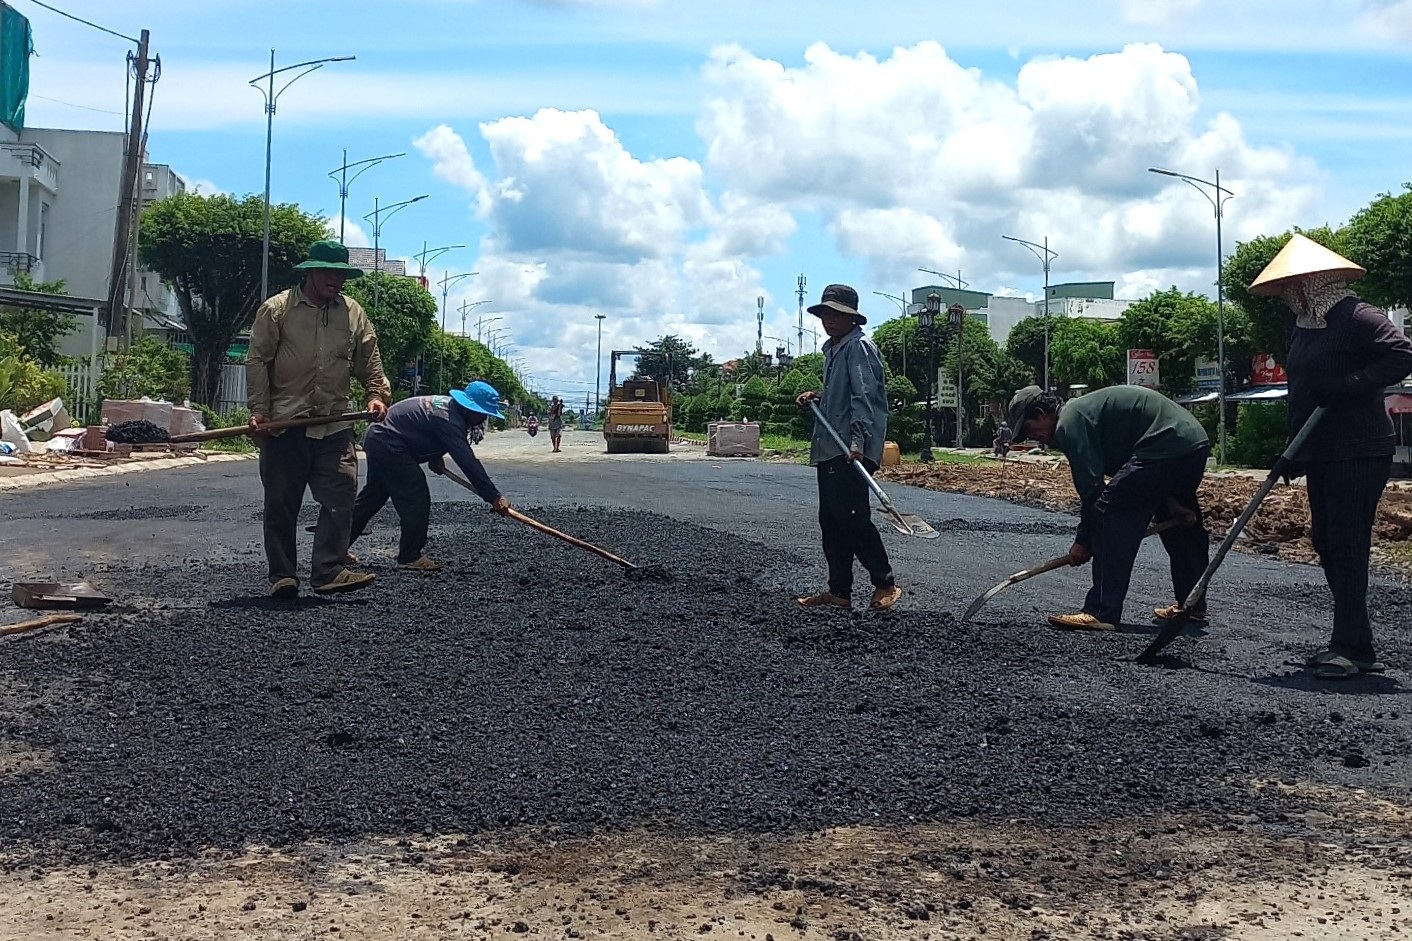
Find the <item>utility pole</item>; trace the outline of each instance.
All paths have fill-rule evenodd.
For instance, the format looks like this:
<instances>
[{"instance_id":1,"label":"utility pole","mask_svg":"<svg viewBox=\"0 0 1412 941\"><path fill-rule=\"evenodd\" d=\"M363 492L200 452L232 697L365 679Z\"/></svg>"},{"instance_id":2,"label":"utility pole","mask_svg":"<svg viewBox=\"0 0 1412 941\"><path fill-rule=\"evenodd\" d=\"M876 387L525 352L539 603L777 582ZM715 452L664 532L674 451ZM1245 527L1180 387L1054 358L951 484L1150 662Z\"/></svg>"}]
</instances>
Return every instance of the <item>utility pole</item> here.
<instances>
[{"instance_id":1,"label":"utility pole","mask_svg":"<svg viewBox=\"0 0 1412 941\"><path fill-rule=\"evenodd\" d=\"M595 390L595 402L596 412L601 412L602 405L601 398L601 363L602 329L603 321L607 315L600 313L595 315L598 325Z\"/></svg>"},{"instance_id":2,"label":"utility pole","mask_svg":"<svg viewBox=\"0 0 1412 941\"><path fill-rule=\"evenodd\" d=\"M143 160L143 115L149 65L150 32L145 29L140 32L137 54L128 54L128 66L136 75L131 122L126 143L115 226L109 285L109 337L117 333L119 349L125 350L129 347L130 312L125 303L124 295L137 236L140 196L137 186Z\"/></svg>"},{"instance_id":3,"label":"utility pole","mask_svg":"<svg viewBox=\"0 0 1412 941\"><path fill-rule=\"evenodd\" d=\"M801 273L797 279L798 313L798 328L796 349L802 353L803 349L803 327L805 291L807 280L805 274Z\"/></svg>"}]
</instances>

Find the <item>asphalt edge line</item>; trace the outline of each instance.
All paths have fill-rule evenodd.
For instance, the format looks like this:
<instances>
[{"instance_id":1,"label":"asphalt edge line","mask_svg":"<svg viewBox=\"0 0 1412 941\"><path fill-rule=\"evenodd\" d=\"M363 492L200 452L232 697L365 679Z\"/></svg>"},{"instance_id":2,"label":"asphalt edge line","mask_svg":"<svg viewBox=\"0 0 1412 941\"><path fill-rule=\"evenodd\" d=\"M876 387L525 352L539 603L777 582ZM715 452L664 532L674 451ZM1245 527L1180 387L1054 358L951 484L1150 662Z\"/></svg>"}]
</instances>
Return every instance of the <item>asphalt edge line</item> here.
<instances>
[{"instance_id":1,"label":"asphalt edge line","mask_svg":"<svg viewBox=\"0 0 1412 941\"><path fill-rule=\"evenodd\" d=\"M215 453L202 457L187 457L156 459L98 468L84 468L38 473L10 478L0 478L0 492L29 489L43 486L139 472L178 468L187 466L252 460L258 458L258 453L228 454Z\"/></svg>"}]
</instances>

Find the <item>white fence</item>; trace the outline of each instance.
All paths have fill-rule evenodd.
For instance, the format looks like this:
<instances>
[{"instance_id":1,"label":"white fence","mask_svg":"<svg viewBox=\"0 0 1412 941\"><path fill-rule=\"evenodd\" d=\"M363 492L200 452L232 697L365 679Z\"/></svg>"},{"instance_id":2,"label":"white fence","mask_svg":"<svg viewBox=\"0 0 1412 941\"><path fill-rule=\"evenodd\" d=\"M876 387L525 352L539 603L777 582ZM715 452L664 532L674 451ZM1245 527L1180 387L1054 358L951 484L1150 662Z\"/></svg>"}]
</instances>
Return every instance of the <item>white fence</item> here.
<instances>
[{"instance_id":1,"label":"white fence","mask_svg":"<svg viewBox=\"0 0 1412 941\"><path fill-rule=\"evenodd\" d=\"M68 389L63 398L67 410L75 424L96 424L99 419L98 379L102 376L102 361L98 360L96 371L86 363L62 366L57 370L67 381ZM222 367L221 382L214 411L220 414L226 414L236 409L242 409L246 407L247 390L245 366L241 364L227 364Z\"/></svg>"}]
</instances>

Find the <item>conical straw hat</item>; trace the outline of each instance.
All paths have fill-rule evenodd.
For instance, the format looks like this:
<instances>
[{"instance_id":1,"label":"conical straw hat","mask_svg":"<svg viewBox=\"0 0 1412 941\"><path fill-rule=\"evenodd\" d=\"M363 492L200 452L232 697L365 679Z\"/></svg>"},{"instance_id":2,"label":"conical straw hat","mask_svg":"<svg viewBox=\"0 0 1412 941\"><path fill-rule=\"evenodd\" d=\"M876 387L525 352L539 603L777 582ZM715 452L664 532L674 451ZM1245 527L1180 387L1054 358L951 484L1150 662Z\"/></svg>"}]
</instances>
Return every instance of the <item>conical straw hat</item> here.
<instances>
[{"instance_id":1,"label":"conical straw hat","mask_svg":"<svg viewBox=\"0 0 1412 941\"><path fill-rule=\"evenodd\" d=\"M1314 274L1335 274L1343 276L1345 280L1352 281L1366 274L1366 269L1301 234L1294 234L1287 243L1251 284L1249 290L1254 295L1277 296L1287 282Z\"/></svg>"}]
</instances>

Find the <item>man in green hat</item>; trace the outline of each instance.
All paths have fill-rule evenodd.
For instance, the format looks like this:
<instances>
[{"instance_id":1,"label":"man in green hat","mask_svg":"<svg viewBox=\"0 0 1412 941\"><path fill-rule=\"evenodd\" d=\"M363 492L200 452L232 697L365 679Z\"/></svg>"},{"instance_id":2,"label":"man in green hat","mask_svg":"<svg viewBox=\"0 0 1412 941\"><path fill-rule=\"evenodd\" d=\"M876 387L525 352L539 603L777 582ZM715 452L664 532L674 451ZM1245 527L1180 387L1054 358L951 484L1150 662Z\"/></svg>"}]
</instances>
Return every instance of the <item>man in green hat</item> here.
<instances>
[{"instance_id":1,"label":"man in green hat","mask_svg":"<svg viewBox=\"0 0 1412 941\"><path fill-rule=\"evenodd\" d=\"M375 331L362 307L340 291L345 281L363 274L348 263L348 250L336 240L320 240L310 246L308 259L295 267L303 273L302 283L268 299L259 309L252 329L247 362L248 405L255 430L266 422L308 417L335 416L351 410L351 378L356 376L368 393L367 409L379 422L387 411L392 391L383 370ZM291 599L300 593L296 567L296 527L306 487L322 507L315 531L310 579L314 592L323 594L355 590L373 582L374 575L345 568L357 487L357 465L352 424L338 423L257 435L260 474L265 493L263 527L271 596Z\"/></svg>"}]
</instances>

